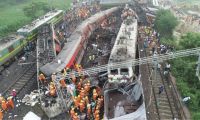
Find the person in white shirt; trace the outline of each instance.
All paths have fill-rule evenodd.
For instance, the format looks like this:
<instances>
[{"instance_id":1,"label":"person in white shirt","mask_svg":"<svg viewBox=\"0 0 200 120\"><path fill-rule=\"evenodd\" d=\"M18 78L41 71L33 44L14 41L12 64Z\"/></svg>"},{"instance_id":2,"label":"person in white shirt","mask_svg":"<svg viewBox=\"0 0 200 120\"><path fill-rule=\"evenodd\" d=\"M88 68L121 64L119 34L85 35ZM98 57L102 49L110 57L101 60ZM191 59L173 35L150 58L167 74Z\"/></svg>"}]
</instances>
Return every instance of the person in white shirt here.
<instances>
[{"instance_id":1,"label":"person in white shirt","mask_svg":"<svg viewBox=\"0 0 200 120\"><path fill-rule=\"evenodd\" d=\"M192 98L188 97L186 97L181 100L184 102L186 102L190 100Z\"/></svg>"}]
</instances>

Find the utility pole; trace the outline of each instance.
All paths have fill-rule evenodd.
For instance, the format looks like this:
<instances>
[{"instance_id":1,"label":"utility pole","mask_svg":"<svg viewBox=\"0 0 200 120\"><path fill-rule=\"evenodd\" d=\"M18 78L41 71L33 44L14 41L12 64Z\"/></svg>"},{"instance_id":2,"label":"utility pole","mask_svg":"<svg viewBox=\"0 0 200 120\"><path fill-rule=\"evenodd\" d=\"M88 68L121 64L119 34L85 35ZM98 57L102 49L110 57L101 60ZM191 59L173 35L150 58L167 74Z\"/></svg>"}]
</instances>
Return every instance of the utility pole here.
<instances>
[{"instance_id":1,"label":"utility pole","mask_svg":"<svg viewBox=\"0 0 200 120\"><path fill-rule=\"evenodd\" d=\"M199 76L200 66L200 54L199 52L198 62L197 62L196 75L200 81L200 74Z\"/></svg>"}]
</instances>

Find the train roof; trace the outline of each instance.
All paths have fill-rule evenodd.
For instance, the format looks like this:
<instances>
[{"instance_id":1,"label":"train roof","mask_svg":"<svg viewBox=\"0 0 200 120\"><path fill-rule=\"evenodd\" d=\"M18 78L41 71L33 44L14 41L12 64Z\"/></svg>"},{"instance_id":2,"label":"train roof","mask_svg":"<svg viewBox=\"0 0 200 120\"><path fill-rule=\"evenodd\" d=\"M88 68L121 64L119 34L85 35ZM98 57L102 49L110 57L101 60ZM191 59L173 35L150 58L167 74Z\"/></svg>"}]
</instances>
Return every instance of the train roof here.
<instances>
[{"instance_id":1,"label":"train roof","mask_svg":"<svg viewBox=\"0 0 200 120\"><path fill-rule=\"evenodd\" d=\"M25 37L17 35L16 35L11 35L5 38L0 39L0 51L1 51L10 46L15 42Z\"/></svg>"},{"instance_id":2,"label":"train roof","mask_svg":"<svg viewBox=\"0 0 200 120\"><path fill-rule=\"evenodd\" d=\"M63 10L54 10L52 11L51 11L47 13L43 16L42 16L35 20L30 24L26 25L16 31L19 33L27 34L31 32L43 24L47 22L53 18L57 15L63 12Z\"/></svg>"},{"instance_id":3,"label":"train roof","mask_svg":"<svg viewBox=\"0 0 200 120\"><path fill-rule=\"evenodd\" d=\"M128 19L124 21L123 22L118 33L114 46L111 52L110 58L109 59L109 63L124 61L128 59L135 59L136 51L137 34L137 19ZM130 39L129 37L130 35ZM127 23L128 22L130 23Z\"/></svg>"},{"instance_id":4,"label":"train roof","mask_svg":"<svg viewBox=\"0 0 200 120\"><path fill-rule=\"evenodd\" d=\"M55 60L54 60L50 63L48 63L40 68L40 69L43 73L47 75L51 75L53 73L58 72L64 69L69 62L73 55L76 51L78 47L80 44L84 30L88 25L89 23L93 23L95 22L102 17L109 11L113 12L112 11L117 9L117 7L115 7L104 11L102 11L98 13L83 21L76 29L72 34L70 37L68 42L66 43L65 44L62 50L58 55ZM58 60L61 60L61 64L58 63Z\"/></svg>"}]
</instances>

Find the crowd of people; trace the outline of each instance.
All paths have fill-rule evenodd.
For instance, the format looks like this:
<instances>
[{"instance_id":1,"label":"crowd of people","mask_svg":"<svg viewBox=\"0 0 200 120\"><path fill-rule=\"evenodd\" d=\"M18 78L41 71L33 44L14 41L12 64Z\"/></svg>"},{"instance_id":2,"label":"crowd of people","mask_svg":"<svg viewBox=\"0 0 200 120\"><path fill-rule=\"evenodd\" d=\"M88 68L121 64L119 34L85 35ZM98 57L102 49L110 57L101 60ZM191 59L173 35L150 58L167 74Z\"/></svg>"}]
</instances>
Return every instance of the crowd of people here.
<instances>
[{"instance_id":1,"label":"crowd of people","mask_svg":"<svg viewBox=\"0 0 200 120\"><path fill-rule=\"evenodd\" d=\"M72 9L66 11L66 14L65 14L63 23L58 27L57 32L57 37L58 35L61 39L64 38L64 40L68 40L67 39L72 33L76 28L78 24L82 21L86 19L92 15L100 11L101 9L99 5L97 4L95 4L90 6L88 5L83 5L79 7L70 8Z\"/></svg>"},{"instance_id":2,"label":"crowd of people","mask_svg":"<svg viewBox=\"0 0 200 120\"><path fill-rule=\"evenodd\" d=\"M150 53L148 54L155 56L158 54L163 54L167 53L173 49L172 47L168 46L166 46L160 43L160 34L150 26L142 26L139 28L139 32L140 34L139 39L140 41L144 41L143 43L144 49L149 49ZM169 73L171 69L170 70L171 65L170 64L166 62L165 64L155 63L157 64L157 68L158 70L162 70L164 76L168 83L168 79ZM164 87L162 84L159 88L159 94L160 94L164 91Z\"/></svg>"},{"instance_id":3,"label":"crowd of people","mask_svg":"<svg viewBox=\"0 0 200 120\"><path fill-rule=\"evenodd\" d=\"M0 96L0 120L3 120L4 114L6 112L11 111L15 108L15 104L17 100L16 99L17 94L15 89L13 89L8 97L6 99L1 93Z\"/></svg>"},{"instance_id":4,"label":"crowd of people","mask_svg":"<svg viewBox=\"0 0 200 120\"><path fill-rule=\"evenodd\" d=\"M103 116L103 102L104 98L101 94L101 89L99 86L95 86L90 83L91 81L85 76L81 73L82 68L81 65L77 65L76 64L75 69L79 74L78 76L69 73L71 72L72 69L67 68L62 71L62 75L66 77L66 74L71 74L70 75L70 77L65 79L65 78L60 80L58 86L56 86L55 79L56 74L52 74L51 79L46 78L43 74L39 74L39 79L41 83L42 84L48 88L44 91L44 95L49 96L47 97L57 98L57 91L58 89L62 90L63 97L64 97L67 102L70 98L72 100L72 104L71 104L69 112L71 119L75 120L86 119L91 119L100 120Z\"/></svg>"}]
</instances>

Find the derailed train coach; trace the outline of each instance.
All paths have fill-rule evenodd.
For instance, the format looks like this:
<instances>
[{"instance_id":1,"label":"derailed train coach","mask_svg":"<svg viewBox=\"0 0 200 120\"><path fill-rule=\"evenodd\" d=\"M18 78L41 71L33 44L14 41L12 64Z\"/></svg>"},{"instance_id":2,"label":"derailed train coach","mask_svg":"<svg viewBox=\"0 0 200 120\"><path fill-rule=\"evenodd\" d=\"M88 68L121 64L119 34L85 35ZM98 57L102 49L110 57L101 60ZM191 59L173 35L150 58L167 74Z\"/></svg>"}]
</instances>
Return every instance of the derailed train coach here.
<instances>
[{"instance_id":1,"label":"derailed train coach","mask_svg":"<svg viewBox=\"0 0 200 120\"><path fill-rule=\"evenodd\" d=\"M52 73L56 73L61 71L65 68L73 68L75 64L80 64L87 46L88 41L87 41L90 36L94 30L101 26L102 22L107 19L110 15L120 9L118 7L114 7L107 10L103 11L102 11L92 16L81 23L72 34L70 37L68 42L66 43L61 51L52 62L48 63L40 68L40 71L46 75L48 76L52 74Z\"/></svg>"}]
</instances>

